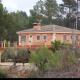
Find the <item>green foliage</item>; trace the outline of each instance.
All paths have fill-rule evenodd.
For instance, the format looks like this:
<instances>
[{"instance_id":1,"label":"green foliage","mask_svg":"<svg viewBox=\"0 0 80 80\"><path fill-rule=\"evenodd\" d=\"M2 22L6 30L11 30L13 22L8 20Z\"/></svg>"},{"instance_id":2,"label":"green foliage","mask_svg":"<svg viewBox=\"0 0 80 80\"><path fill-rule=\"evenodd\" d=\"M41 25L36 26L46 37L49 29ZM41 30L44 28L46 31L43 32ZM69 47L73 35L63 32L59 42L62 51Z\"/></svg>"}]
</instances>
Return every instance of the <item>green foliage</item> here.
<instances>
[{"instance_id":1,"label":"green foliage","mask_svg":"<svg viewBox=\"0 0 80 80\"><path fill-rule=\"evenodd\" d=\"M65 50L64 53L64 55L62 57L62 65L63 63L62 67L64 71L72 71L76 69L75 67L73 70L73 68L77 62L77 59L74 53L70 50L69 51Z\"/></svg>"},{"instance_id":2,"label":"green foliage","mask_svg":"<svg viewBox=\"0 0 80 80\"><path fill-rule=\"evenodd\" d=\"M45 9L45 15L48 16L49 24L52 23L52 17L55 17L57 14L58 10L58 6L56 0L45 0L45 5L44 3Z\"/></svg>"},{"instance_id":3,"label":"green foliage","mask_svg":"<svg viewBox=\"0 0 80 80\"><path fill-rule=\"evenodd\" d=\"M6 78L7 76L6 72L4 70L0 69L0 78Z\"/></svg>"},{"instance_id":4,"label":"green foliage","mask_svg":"<svg viewBox=\"0 0 80 80\"><path fill-rule=\"evenodd\" d=\"M70 64L75 64L77 61L77 59L74 53L70 53L72 54L68 55L68 62L70 62Z\"/></svg>"},{"instance_id":5,"label":"green foliage","mask_svg":"<svg viewBox=\"0 0 80 80\"><path fill-rule=\"evenodd\" d=\"M48 68L58 69L62 67L61 61L62 59L62 54L56 52L52 54L49 60L48 64Z\"/></svg>"},{"instance_id":6,"label":"green foliage","mask_svg":"<svg viewBox=\"0 0 80 80\"><path fill-rule=\"evenodd\" d=\"M20 63L20 62L23 63L27 63L28 62L30 57L30 52L25 48L21 48L23 49L18 49L17 51L17 55L15 57L15 62Z\"/></svg>"},{"instance_id":7,"label":"green foliage","mask_svg":"<svg viewBox=\"0 0 80 80\"><path fill-rule=\"evenodd\" d=\"M0 42L2 40L6 40L4 39L11 41L16 41L17 40L17 36L16 32L23 29L27 28L29 27L25 27L29 24L28 20L28 17L26 13L22 11L17 11L16 13L14 12L8 13L8 12L5 7L4 9L3 6L0 2Z\"/></svg>"},{"instance_id":8,"label":"green foliage","mask_svg":"<svg viewBox=\"0 0 80 80\"><path fill-rule=\"evenodd\" d=\"M58 5L56 1L57 0L46 0L44 1L40 0L36 3L37 4L33 6L33 10L30 10L30 13L33 19L33 16L36 17L34 19L36 20L40 20L43 24L49 24L53 22L52 16L53 17L55 17L57 15L58 9ZM35 14L34 15L34 13L35 13Z\"/></svg>"},{"instance_id":9,"label":"green foliage","mask_svg":"<svg viewBox=\"0 0 80 80\"><path fill-rule=\"evenodd\" d=\"M29 56L28 51L26 48L20 48L22 49L18 49L17 56L19 57L23 56L28 57Z\"/></svg>"},{"instance_id":10,"label":"green foliage","mask_svg":"<svg viewBox=\"0 0 80 80\"><path fill-rule=\"evenodd\" d=\"M29 51L27 49L16 49L16 48L8 48L4 50L4 52L2 53L1 58L1 60L5 62L5 61L9 61L11 59L11 61L15 62L16 61L16 62L24 62L24 61L27 62L28 58L30 57L30 54ZM26 60L26 61L25 61Z\"/></svg>"},{"instance_id":11,"label":"green foliage","mask_svg":"<svg viewBox=\"0 0 80 80\"><path fill-rule=\"evenodd\" d=\"M53 51L55 51L59 49L62 44L60 41L55 40L53 43L53 41L51 42L52 44Z\"/></svg>"},{"instance_id":12,"label":"green foliage","mask_svg":"<svg viewBox=\"0 0 80 80\"><path fill-rule=\"evenodd\" d=\"M66 14L66 16L63 20L64 22L64 26L66 26L67 28L67 26L71 28L73 28L73 24L74 25L76 20L75 17L74 15L73 17L73 12L76 11L77 11L77 2L76 1L78 0L62 0L63 2L63 4L60 4L60 8L59 6L60 10L60 11L62 15L65 14ZM79 25L79 21L78 19L78 23ZM66 7L66 11L65 9ZM76 15L76 14L75 13L75 15ZM79 29L79 26L78 27Z\"/></svg>"},{"instance_id":13,"label":"green foliage","mask_svg":"<svg viewBox=\"0 0 80 80\"><path fill-rule=\"evenodd\" d=\"M15 55L15 49L13 48L6 48L2 54L1 56L1 60L2 62L7 61L9 60L7 59L14 59Z\"/></svg>"},{"instance_id":14,"label":"green foliage","mask_svg":"<svg viewBox=\"0 0 80 80\"><path fill-rule=\"evenodd\" d=\"M55 51L56 52L53 52L47 48L46 47L42 47L44 48L41 48L35 52L32 53L30 58L30 62L34 63L39 69L40 72L44 72L48 70L61 71L69 71L73 70L73 66L77 63L77 59L75 55L71 49L67 48L60 49Z\"/></svg>"},{"instance_id":15,"label":"green foliage","mask_svg":"<svg viewBox=\"0 0 80 80\"><path fill-rule=\"evenodd\" d=\"M69 71L73 70L73 66L77 63L77 59L74 53L70 50L69 51L65 50L57 50L56 52L51 55L49 60L47 64L47 67L46 67L48 70L51 69L55 71Z\"/></svg>"},{"instance_id":16,"label":"green foliage","mask_svg":"<svg viewBox=\"0 0 80 80\"><path fill-rule=\"evenodd\" d=\"M67 14L66 18L62 18L64 17L58 13L60 13L59 9L61 8L59 8L57 3L56 0L46 0L42 1L44 0L40 0L35 4L37 5L34 5L32 10L30 10L30 16L27 16L26 12L20 11L8 13L8 10L7 12L6 7L5 9L1 3L0 4L0 41L6 40L11 41L15 41L19 38L18 37L16 33L17 31L29 28L32 28L33 23L37 21L38 19L43 25L53 23L59 25L64 25L69 26L68 24L71 22L70 15L71 17L71 14ZM75 3L74 0L63 0L64 4L63 2L63 5L67 5L65 4L69 5L69 4L71 5ZM64 9L63 7L65 6L62 6L63 10ZM72 11L72 7L71 10L69 11ZM56 18L56 19L53 18L57 17ZM72 24L74 23L73 21ZM72 26L70 26L71 27L72 29Z\"/></svg>"},{"instance_id":17,"label":"green foliage","mask_svg":"<svg viewBox=\"0 0 80 80\"><path fill-rule=\"evenodd\" d=\"M62 0L67 7L71 6L69 7L71 7L75 5L76 1L74 0Z\"/></svg>"},{"instance_id":18,"label":"green foliage","mask_svg":"<svg viewBox=\"0 0 80 80\"><path fill-rule=\"evenodd\" d=\"M31 62L37 65L37 66L40 70L41 71L42 71L46 70L46 66L50 56L52 54L52 50L51 52L47 47L43 47L41 48L35 52L32 53L30 58L30 62Z\"/></svg>"}]
</instances>

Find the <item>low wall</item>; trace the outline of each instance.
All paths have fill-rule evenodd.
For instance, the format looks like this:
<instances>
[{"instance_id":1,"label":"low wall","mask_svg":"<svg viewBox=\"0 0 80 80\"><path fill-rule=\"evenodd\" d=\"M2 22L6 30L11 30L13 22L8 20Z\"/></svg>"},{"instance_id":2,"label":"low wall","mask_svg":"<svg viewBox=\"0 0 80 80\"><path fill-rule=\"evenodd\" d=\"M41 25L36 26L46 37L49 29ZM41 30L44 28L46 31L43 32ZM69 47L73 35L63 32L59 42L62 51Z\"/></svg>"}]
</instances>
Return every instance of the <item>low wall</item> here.
<instances>
[{"instance_id":1,"label":"low wall","mask_svg":"<svg viewBox=\"0 0 80 80\"><path fill-rule=\"evenodd\" d=\"M9 69L12 65L13 67L14 63L8 62L6 63L0 63L0 68L3 69ZM24 63L24 67L25 65L26 69L31 70L37 70L36 66L33 64L28 63ZM17 64L15 65L20 67L21 66L22 68L23 64L21 63L15 63Z\"/></svg>"}]
</instances>

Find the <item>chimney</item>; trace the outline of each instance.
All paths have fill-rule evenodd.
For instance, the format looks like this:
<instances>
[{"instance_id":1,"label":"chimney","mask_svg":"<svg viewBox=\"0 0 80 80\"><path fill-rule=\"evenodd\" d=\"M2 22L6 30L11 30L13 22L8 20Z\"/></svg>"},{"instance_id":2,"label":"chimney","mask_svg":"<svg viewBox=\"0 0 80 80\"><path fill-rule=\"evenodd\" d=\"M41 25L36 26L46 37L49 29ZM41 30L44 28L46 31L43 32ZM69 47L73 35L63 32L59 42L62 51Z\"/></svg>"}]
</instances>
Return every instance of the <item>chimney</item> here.
<instances>
[{"instance_id":1,"label":"chimney","mask_svg":"<svg viewBox=\"0 0 80 80\"><path fill-rule=\"evenodd\" d=\"M39 23L33 23L33 28L36 30L41 30L41 24Z\"/></svg>"}]
</instances>

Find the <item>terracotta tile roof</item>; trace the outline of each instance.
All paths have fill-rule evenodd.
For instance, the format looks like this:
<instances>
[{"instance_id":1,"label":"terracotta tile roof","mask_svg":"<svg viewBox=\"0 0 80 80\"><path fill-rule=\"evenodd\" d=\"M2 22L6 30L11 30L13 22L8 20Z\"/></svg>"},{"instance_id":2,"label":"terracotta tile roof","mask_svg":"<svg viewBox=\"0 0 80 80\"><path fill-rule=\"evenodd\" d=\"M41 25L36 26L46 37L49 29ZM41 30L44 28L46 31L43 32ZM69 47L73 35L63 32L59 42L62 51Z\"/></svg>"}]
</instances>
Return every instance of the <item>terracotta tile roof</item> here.
<instances>
[{"instance_id":1,"label":"terracotta tile roof","mask_svg":"<svg viewBox=\"0 0 80 80\"><path fill-rule=\"evenodd\" d=\"M31 32L35 32L33 33L38 32L72 32L74 30L70 28L69 28L56 25L48 25L44 26L41 26L41 30L36 30L33 28L20 31L16 32L18 33L22 33ZM80 30L75 30L76 32L80 32Z\"/></svg>"}]
</instances>

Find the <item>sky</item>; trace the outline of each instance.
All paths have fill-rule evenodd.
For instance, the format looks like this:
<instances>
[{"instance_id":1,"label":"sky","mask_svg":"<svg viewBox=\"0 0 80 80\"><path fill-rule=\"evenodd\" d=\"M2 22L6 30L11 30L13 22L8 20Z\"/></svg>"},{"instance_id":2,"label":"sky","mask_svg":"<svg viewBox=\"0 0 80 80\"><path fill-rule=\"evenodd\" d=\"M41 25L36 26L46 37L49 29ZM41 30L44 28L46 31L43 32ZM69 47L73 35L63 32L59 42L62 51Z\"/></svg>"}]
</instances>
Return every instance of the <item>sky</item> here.
<instances>
[{"instance_id":1,"label":"sky","mask_svg":"<svg viewBox=\"0 0 80 80\"><path fill-rule=\"evenodd\" d=\"M31 14L29 12L29 10L33 8L33 7L36 3L38 0L2 0L3 6L7 8L6 9L10 12L17 11L17 10L21 11L25 11L27 14L27 15ZM63 2L61 0L57 0L58 4L59 3Z\"/></svg>"}]
</instances>

